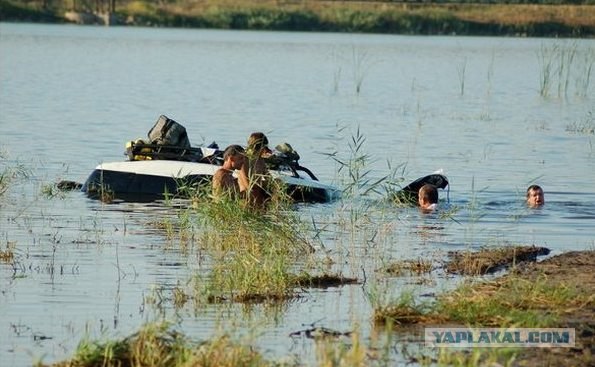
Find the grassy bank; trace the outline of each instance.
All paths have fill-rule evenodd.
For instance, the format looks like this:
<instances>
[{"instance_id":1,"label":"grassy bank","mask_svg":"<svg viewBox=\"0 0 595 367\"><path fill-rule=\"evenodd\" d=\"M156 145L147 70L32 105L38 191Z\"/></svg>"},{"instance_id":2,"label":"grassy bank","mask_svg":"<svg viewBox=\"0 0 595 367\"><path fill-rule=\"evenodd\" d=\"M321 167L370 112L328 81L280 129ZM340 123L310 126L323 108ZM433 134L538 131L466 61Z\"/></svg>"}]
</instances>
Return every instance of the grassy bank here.
<instances>
[{"instance_id":1,"label":"grassy bank","mask_svg":"<svg viewBox=\"0 0 595 367\"><path fill-rule=\"evenodd\" d=\"M400 327L413 325L434 327L459 325L463 327L572 328L576 330L576 346L572 348L530 348L493 350L477 348L472 353L440 351L439 365L488 365L495 363L508 366L512 360L517 365L533 366L542 365L565 365L582 366L592 365L595 360L591 350L594 339L593 311L595 304L595 282L592 274L595 263L592 250L565 253L535 264L522 266L503 277L491 281L467 284L440 296L435 304L423 304L406 297L375 309L374 321L380 325L396 325Z\"/></svg>"},{"instance_id":2,"label":"grassy bank","mask_svg":"<svg viewBox=\"0 0 595 367\"><path fill-rule=\"evenodd\" d=\"M595 35L595 6L589 1L576 5L545 4L411 3L380 1L333 1L223 0L151 2L147 1L121 1L116 1L114 23L119 24L144 26L299 31L319 31L437 35L489 35L591 37ZM70 1L55 0L44 2L51 5L43 7L43 1L24 2L13 0L0 0L0 21L25 21L66 22L66 11L88 12L98 10L82 1L77 3L77 8L73 9ZM98 8L100 12L108 9L106 5ZM93 22L101 23L103 19L97 18Z\"/></svg>"}]
</instances>

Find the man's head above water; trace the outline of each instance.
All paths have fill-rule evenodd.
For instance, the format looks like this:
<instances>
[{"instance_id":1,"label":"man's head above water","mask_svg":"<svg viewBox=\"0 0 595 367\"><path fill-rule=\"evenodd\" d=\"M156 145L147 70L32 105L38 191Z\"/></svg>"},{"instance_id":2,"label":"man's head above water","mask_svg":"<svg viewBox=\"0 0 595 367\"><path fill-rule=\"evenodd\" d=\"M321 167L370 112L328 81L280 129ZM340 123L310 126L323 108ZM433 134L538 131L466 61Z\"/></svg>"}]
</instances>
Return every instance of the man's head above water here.
<instances>
[{"instance_id":1,"label":"man's head above water","mask_svg":"<svg viewBox=\"0 0 595 367\"><path fill-rule=\"evenodd\" d=\"M544 198L544 193L542 188L538 185L532 185L528 187L526 194L526 201L528 206L531 207L538 207L543 205L545 201Z\"/></svg>"}]
</instances>

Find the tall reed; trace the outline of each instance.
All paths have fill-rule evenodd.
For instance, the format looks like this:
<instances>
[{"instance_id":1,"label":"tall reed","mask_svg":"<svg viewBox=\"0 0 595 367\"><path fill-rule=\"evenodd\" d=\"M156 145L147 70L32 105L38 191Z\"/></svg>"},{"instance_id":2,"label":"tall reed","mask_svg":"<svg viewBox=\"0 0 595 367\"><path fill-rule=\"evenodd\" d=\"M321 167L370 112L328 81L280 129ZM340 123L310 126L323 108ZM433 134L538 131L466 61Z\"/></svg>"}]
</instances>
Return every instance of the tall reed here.
<instances>
[{"instance_id":1,"label":"tall reed","mask_svg":"<svg viewBox=\"0 0 595 367\"><path fill-rule=\"evenodd\" d=\"M459 86L460 96L464 95L465 85L465 78L467 63L467 57L464 57L461 61L457 66L457 73L459 80Z\"/></svg>"},{"instance_id":2,"label":"tall reed","mask_svg":"<svg viewBox=\"0 0 595 367\"><path fill-rule=\"evenodd\" d=\"M308 240L304 235L310 231L294 212L290 210L290 201L284 193L284 188L280 187L265 210L256 210L242 201L228 198L217 200L203 200L195 209L197 213L202 234L199 239L201 247L205 249L210 256L212 268L210 274L197 274L194 284L195 294L201 296L208 301L224 300L231 301L252 301L285 299L292 296L296 284L292 275L297 266L296 261L312 251Z\"/></svg>"},{"instance_id":3,"label":"tall reed","mask_svg":"<svg viewBox=\"0 0 595 367\"><path fill-rule=\"evenodd\" d=\"M579 45L576 41L559 43L557 42L548 47L543 43L537 55L540 68L539 90L542 97L548 97L555 87L557 98L567 98L571 88L571 81L575 79L575 95L582 97L587 96L589 92L591 75L593 70L595 50L591 47L584 49L579 49Z\"/></svg>"},{"instance_id":4,"label":"tall reed","mask_svg":"<svg viewBox=\"0 0 595 367\"><path fill-rule=\"evenodd\" d=\"M5 195L12 185L17 183L21 179L26 179L31 175L31 171L23 164L17 161L11 161L8 156L8 153L0 151L0 161L3 167L0 170L0 198Z\"/></svg>"}]
</instances>

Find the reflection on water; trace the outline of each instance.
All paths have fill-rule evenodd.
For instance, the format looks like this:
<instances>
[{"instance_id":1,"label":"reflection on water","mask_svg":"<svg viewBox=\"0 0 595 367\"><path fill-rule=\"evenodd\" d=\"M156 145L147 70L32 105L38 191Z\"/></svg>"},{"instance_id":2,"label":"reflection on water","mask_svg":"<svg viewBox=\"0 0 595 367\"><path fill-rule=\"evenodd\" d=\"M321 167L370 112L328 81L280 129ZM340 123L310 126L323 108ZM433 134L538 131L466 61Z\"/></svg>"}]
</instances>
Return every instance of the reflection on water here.
<instances>
[{"instance_id":1,"label":"reflection on water","mask_svg":"<svg viewBox=\"0 0 595 367\"><path fill-rule=\"evenodd\" d=\"M551 248L553 252L594 248L595 193L590 182L595 182L592 135L569 133L567 127L586 121L593 108L593 85L587 95L544 99L539 96L539 65L535 55L542 45L562 41L541 39L430 37L88 27L0 23L0 171L22 164L31 171L27 178L16 180L0 201L0 250L14 248L14 261L0 261L0 359L3 366L30 365L32 355L50 362L69 357L88 329L92 337L129 335L145 322L165 317L191 336L204 340L222 329L257 334L257 347L271 357L291 356L313 362L314 346L310 339L290 338L291 333L313 325L345 332L358 327L365 339L382 332L371 327L372 296L397 297L405 290L421 297L455 288L458 278L445 275L442 266L449 251L512 244L534 244ZM207 274L211 265L201 246L200 228L192 226L190 236L181 236L174 225L185 210L186 202L128 203L105 204L75 192L52 198L42 195L44 185L64 179L82 182L98 163L123 160L124 142L144 136L160 114L166 114L184 124L194 145L215 140L222 146L245 141L251 131L265 131L272 143L289 142L321 181L347 186L334 159L349 161L349 144L358 129L365 138L365 169L370 183L382 178L398 165L404 183L443 168L450 181L449 191L442 191L439 210L429 215L385 202L381 191L368 197L319 205L299 204L294 207L305 222L317 225L313 241L324 261L324 269L365 280L362 284L333 288L304 290L299 298L281 306L229 304L174 308L172 290L187 286L193 273ZM392 261L430 259L435 270L423 276L383 277L376 271ZM545 187L546 205L532 210L524 204L525 188L534 181ZM592 40L575 40L579 56L594 45ZM465 93L460 94L460 65L466 62ZM396 360L400 360L403 335L393 339Z\"/></svg>"}]
</instances>

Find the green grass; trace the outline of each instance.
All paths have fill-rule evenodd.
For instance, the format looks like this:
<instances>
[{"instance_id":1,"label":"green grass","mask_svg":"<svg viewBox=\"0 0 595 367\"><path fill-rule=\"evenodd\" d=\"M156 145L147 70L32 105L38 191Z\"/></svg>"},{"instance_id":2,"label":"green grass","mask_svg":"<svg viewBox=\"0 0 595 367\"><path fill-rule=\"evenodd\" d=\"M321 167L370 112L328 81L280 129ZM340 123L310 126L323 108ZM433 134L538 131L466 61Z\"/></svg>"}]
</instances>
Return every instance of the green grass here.
<instances>
[{"instance_id":1,"label":"green grass","mask_svg":"<svg viewBox=\"0 0 595 367\"><path fill-rule=\"evenodd\" d=\"M158 366L163 367L190 366L201 367L269 366L277 365L267 360L259 353L254 351L250 346L231 340L229 336L223 334L215 337L210 340L199 343L191 341L165 324L147 324L136 333L122 339L103 341L94 341L86 339L80 342L71 360L53 364L54 367L92 367L96 366L113 367L119 366L140 367Z\"/></svg>"},{"instance_id":2,"label":"green grass","mask_svg":"<svg viewBox=\"0 0 595 367\"><path fill-rule=\"evenodd\" d=\"M500 280L474 285L463 285L453 291L440 296L434 305L416 304L413 298L407 297L383 306L376 307L374 319L379 323L390 322L400 324L432 324L453 323L468 326L495 327L550 327L555 326L558 319L566 310L575 307L582 307L590 301L587 295L577 293L570 285L551 285L544 276L536 281L526 280L519 276L510 276Z\"/></svg>"},{"instance_id":3,"label":"green grass","mask_svg":"<svg viewBox=\"0 0 595 367\"><path fill-rule=\"evenodd\" d=\"M178 214L176 225L167 224L168 236L173 236L174 228L186 238L191 238L209 257L209 272L196 274L192 283L193 291L189 298L200 299L198 303L226 301L241 302L269 300L283 300L293 297L295 285L293 271L311 250L307 240L302 234L309 231L290 208L290 200L274 199L265 211L255 210L240 200L221 199L213 200L204 193L194 196L193 201L195 205L184 214ZM188 233L190 227L195 228Z\"/></svg>"}]
</instances>

